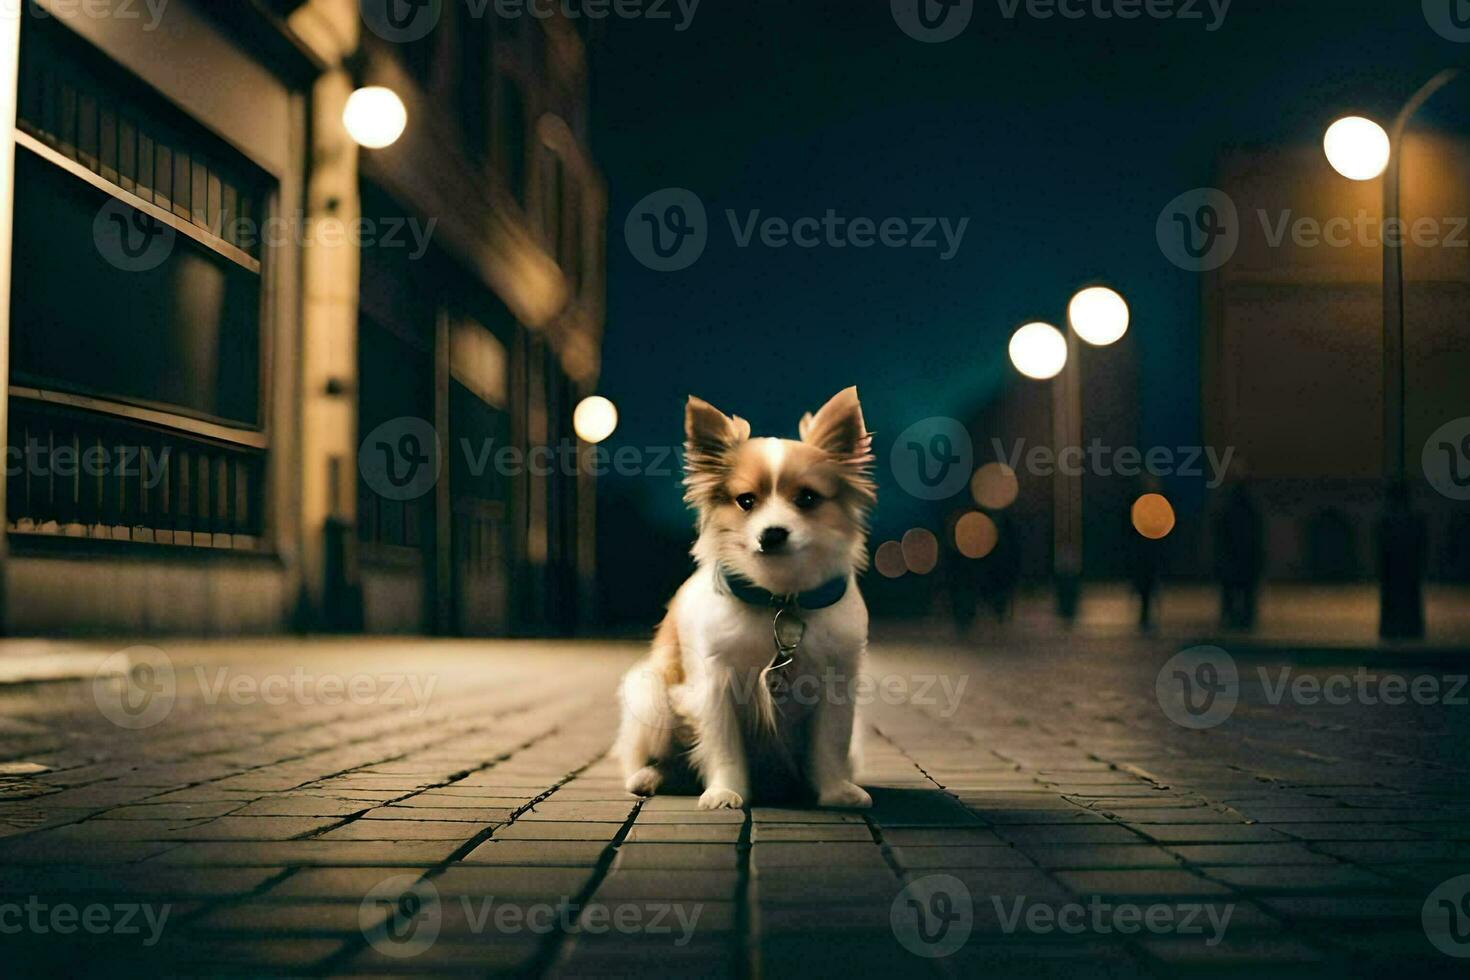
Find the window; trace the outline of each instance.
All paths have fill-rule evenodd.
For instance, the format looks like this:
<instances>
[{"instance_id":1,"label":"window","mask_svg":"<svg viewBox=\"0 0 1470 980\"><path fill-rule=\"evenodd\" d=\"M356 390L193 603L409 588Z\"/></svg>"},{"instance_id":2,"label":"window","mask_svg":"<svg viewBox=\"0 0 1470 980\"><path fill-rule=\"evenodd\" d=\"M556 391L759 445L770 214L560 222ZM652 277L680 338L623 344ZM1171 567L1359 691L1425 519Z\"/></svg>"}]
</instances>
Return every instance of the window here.
<instances>
[{"instance_id":1,"label":"window","mask_svg":"<svg viewBox=\"0 0 1470 980\"><path fill-rule=\"evenodd\" d=\"M45 20L27 19L23 36L17 129L14 277L11 316L12 450L36 447L38 459L97 447L119 459L151 452L164 462L150 475L123 464L107 472L59 473L56 464L10 467L11 529L43 531L81 522L93 536L179 544L254 547L263 512L264 414L262 409L261 256L258 228L273 188L269 179L234 150L69 32Z\"/></svg>"}]
</instances>

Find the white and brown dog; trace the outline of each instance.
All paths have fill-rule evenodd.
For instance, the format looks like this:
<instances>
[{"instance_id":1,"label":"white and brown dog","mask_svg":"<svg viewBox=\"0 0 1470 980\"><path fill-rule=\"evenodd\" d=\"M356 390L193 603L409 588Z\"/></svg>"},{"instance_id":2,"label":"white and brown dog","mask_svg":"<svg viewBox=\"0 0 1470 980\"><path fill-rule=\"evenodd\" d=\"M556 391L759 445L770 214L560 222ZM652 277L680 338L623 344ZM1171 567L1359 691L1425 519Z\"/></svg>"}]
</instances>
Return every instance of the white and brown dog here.
<instances>
[{"instance_id":1,"label":"white and brown dog","mask_svg":"<svg viewBox=\"0 0 1470 980\"><path fill-rule=\"evenodd\" d=\"M851 691L867 644L868 615L854 578L867 564L866 521L877 495L871 477L871 443L855 388L848 388L799 423L800 441L750 437L750 424L691 396L686 407L686 501L698 511L697 569L679 589L655 635L650 655L627 674L622 685L623 717L616 747L630 793L652 796L675 771L693 770L702 784L701 808L736 808L780 785L831 807L869 807L872 798L853 781L855 712Z\"/></svg>"}]
</instances>

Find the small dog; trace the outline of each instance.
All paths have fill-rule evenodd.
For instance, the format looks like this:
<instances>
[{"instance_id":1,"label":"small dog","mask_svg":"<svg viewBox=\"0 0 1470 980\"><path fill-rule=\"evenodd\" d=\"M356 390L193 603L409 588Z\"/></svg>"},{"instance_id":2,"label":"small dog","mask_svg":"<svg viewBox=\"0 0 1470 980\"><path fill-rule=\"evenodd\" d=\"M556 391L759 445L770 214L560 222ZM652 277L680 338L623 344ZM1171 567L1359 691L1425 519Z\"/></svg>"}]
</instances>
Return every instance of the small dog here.
<instances>
[{"instance_id":1,"label":"small dog","mask_svg":"<svg viewBox=\"0 0 1470 980\"><path fill-rule=\"evenodd\" d=\"M686 406L686 501L698 511L698 538L692 550L698 568L678 591L655 635L650 655L626 674L621 687L622 721L615 749L632 795L651 796L675 773L692 770L702 783L701 809L740 808L752 799L800 794L828 807L867 808L873 801L853 780L855 712L851 690L867 643L868 615L854 578L867 564L867 517L876 501L871 448L856 388L847 388L799 423L800 441L750 437L750 424L691 396Z\"/></svg>"}]
</instances>

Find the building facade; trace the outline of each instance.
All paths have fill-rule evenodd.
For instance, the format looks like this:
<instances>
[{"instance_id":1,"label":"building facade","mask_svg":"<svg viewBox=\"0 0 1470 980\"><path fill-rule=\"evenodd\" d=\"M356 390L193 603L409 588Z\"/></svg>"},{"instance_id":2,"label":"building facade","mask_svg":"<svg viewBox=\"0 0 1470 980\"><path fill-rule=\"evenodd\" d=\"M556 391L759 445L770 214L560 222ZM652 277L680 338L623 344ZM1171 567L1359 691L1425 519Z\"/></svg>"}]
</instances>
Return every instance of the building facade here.
<instances>
[{"instance_id":1,"label":"building facade","mask_svg":"<svg viewBox=\"0 0 1470 980\"><path fill-rule=\"evenodd\" d=\"M591 594L594 490L571 425L572 408L597 385L603 315L605 190L588 148L587 37L567 18L498 18L494 6L445 2L416 7L337 0L87 5L37 0L3 21L0 100L0 377L7 449L3 554L3 619L7 632L266 632L294 628L485 635L574 628ZM342 122L349 96L366 85L391 88L408 110L403 136L386 149L360 149Z\"/></svg>"}]
</instances>

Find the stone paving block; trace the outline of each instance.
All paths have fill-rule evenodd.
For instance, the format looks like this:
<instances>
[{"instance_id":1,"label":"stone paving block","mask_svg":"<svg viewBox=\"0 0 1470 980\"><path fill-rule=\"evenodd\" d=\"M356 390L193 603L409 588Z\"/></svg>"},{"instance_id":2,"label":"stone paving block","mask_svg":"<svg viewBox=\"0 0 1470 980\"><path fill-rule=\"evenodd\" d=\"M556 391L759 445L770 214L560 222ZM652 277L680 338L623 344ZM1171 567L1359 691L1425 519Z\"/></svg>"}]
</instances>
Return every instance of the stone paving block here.
<instances>
[{"instance_id":1,"label":"stone paving block","mask_svg":"<svg viewBox=\"0 0 1470 980\"><path fill-rule=\"evenodd\" d=\"M375 820L359 819L320 834L315 838L322 841L445 841L466 842L481 831L490 829L494 824L478 825L461 821L409 820L379 819Z\"/></svg>"},{"instance_id":2,"label":"stone paving block","mask_svg":"<svg viewBox=\"0 0 1470 980\"><path fill-rule=\"evenodd\" d=\"M453 865L443 872L432 877L431 882L441 897L467 896L496 896L509 899L551 895L558 896L576 896L592 879L592 868L471 866Z\"/></svg>"},{"instance_id":3,"label":"stone paving block","mask_svg":"<svg viewBox=\"0 0 1470 980\"><path fill-rule=\"evenodd\" d=\"M1140 945L1146 954L1171 969L1204 967L1211 968L1240 968L1264 966L1282 969L1326 962L1326 957L1319 950L1303 942L1286 937L1232 937L1227 932L1226 936L1213 945L1201 937L1189 936L1153 937L1139 939Z\"/></svg>"},{"instance_id":4,"label":"stone paving block","mask_svg":"<svg viewBox=\"0 0 1470 980\"><path fill-rule=\"evenodd\" d=\"M760 903L793 904L880 903L886 907L895 899L902 887L902 882L887 869L873 868L779 868L756 869L750 883L751 892Z\"/></svg>"},{"instance_id":5,"label":"stone paving block","mask_svg":"<svg viewBox=\"0 0 1470 980\"><path fill-rule=\"evenodd\" d=\"M1071 844L1133 844L1148 843L1146 838L1122 826L1108 824L1104 825L1070 826L1062 825L1028 826L997 826L994 831L1000 839L1018 845Z\"/></svg>"},{"instance_id":6,"label":"stone paving block","mask_svg":"<svg viewBox=\"0 0 1470 980\"><path fill-rule=\"evenodd\" d=\"M418 808L395 805L390 805L363 812L360 819L371 820L457 822L486 826L502 824L508 821L514 811L510 809L470 808Z\"/></svg>"},{"instance_id":7,"label":"stone paving block","mask_svg":"<svg viewBox=\"0 0 1470 980\"><path fill-rule=\"evenodd\" d=\"M880 847L871 841L864 843L829 843L817 848L798 842L756 843L752 850L752 865L757 869L819 867L862 867L882 868L887 866Z\"/></svg>"},{"instance_id":8,"label":"stone paving block","mask_svg":"<svg viewBox=\"0 0 1470 980\"><path fill-rule=\"evenodd\" d=\"M1246 844L1169 845L1164 849L1192 864L1219 866L1278 866L1336 864L1336 859L1328 854L1312 850L1305 845L1293 843L1281 844ZM1325 845L1317 850L1326 850Z\"/></svg>"},{"instance_id":9,"label":"stone paving block","mask_svg":"<svg viewBox=\"0 0 1470 980\"><path fill-rule=\"evenodd\" d=\"M322 840L308 840L272 842L202 842L171 845L153 860L168 865L291 866L301 865L419 867L433 865L447 859L459 845L454 841L427 841L419 840L399 842Z\"/></svg>"},{"instance_id":10,"label":"stone paving block","mask_svg":"<svg viewBox=\"0 0 1470 980\"><path fill-rule=\"evenodd\" d=\"M671 944L625 943L613 944L582 937L570 945L564 956L552 969L549 976L566 980L619 980L648 975L650 964L656 964L659 971L669 976L685 977L691 980L733 980L739 975L730 943L717 940L697 941L680 948Z\"/></svg>"},{"instance_id":11,"label":"stone paving block","mask_svg":"<svg viewBox=\"0 0 1470 980\"><path fill-rule=\"evenodd\" d=\"M616 836L621 824L595 822L587 823L575 821L517 821L497 830L496 837L501 840L535 840L592 841L609 842Z\"/></svg>"},{"instance_id":12,"label":"stone paving block","mask_svg":"<svg viewBox=\"0 0 1470 980\"><path fill-rule=\"evenodd\" d=\"M881 832L883 842L892 845L977 846L1008 846L1007 842L991 830L977 827L918 828L913 827L882 827Z\"/></svg>"},{"instance_id":13,"label":"stone paving block","mask_svg":"<svg viewBox=\"0 0 1470 980\"><path fill-rule=\"evenodd\" d=\"M631 843L736 843L741 835L742 824L728 822L711 824L644 824L640 819L630 830L625 839ZM863 827L864 837L871 838Z\"/></svg>"},{"instance_id":14,"label":"stone paving block","mask_svg":"<svg viewBox=\"0 0 1470 980\"><path fill-rule=\"evenodd\" d=\"M846 842L873 843L872 832L865 823L795 823L791 824L757 823L752 826L752 841L757 842Z\"/></svg>"},{"instance_id":15,"label":"stone paving block","mask_svg":"<svg viewBox=\"0 0 1470 980\"><path fill-rule=\"evenodd\" d=\"M596 864L607 847L606 843L594 841L499 840L493 837L477 847L462 859L464 864L485 864L530 867L540 866L561 867L590 867Z\"/></svg>"},{"instance_id":16,"label":"stone paving block","mask_svg":"<svg viewBox=\"0 0 1470 980\"><path fill-rule=\"evenodd\" d=\"M370 977L425 976L457 976L482 978L488 975L515 975L533 961L541 943L541 937L529 934L522 936L491 939L481 936L467 940L448 937L437 939L426 949L411 958L389 955L371 946L363 946L341 971L345 975Z\"/></svg>"},{"instance_id":17,"label":"stone paving block","mask_svg":"<svg viewBox=\"0 0 1470 980\"><path fill-rule=\"evenodd\" d=\"M340 820L334 817L240 816L227 816L171 831L165 835L165 839L203 841L253 840L258 841L288 840L317 832L336 825Z\"/></svg>"},{"instance_id":18,"label":"stone paving block","mask_svg":"<svg viewBox=\"0 0 1470 980\"><path fill-rule=\"evenodd\" d=\"M895 859L904 869L926 869L936 871L965 868L1031 869L1036 867L1035 863L1020 850L1004 846L921 846L905 845L890 848Z\"/></svg>"},{"instance_id":19,"label":"stone paving block","mask_svg":"<svg viewBox=\"0 0 1470 980\"><path fill-rule=\"evenodd\" d=\"M1344 865L1274 866L1261 867L1201 867L1201 872L1211 878L1244 891L1266 893L1293 893L1328 892L1334 894L1347 894L1391 890L1395 887L1393 881L1365 870Z\"/></svg>"},{"instance_id":20,"label":"stone paving block","mask_svg":"<svg viewBox=\"0 0 1470 980\"><path fill-rule=\"evenodd\" d=\"M738 853L734 845L691 843L625 843L617 848L617 855L614 867L622 870L651 869L728 869L737 867Z\"/></svg>"},{"instance_id":21,"label":"stone paving block","mask_svg":"<svg viewBox=\"0 0 1470 980\"><path fill-rule=\"evenodd\" d=\"M1291 842L1291 837L1275 829L1260 825L1210 824L1174 825L1151 824L1138 826L1139 833L1158 842L1169 844L1213 844Z\"/></svg>"},{"instance_id":22,"label":"stone paving block","mask_svg":"<svg viewBox=\"0 0 1470 980\"><path fill-rule=\"evenodd\" d=\"M750 810L753 823L758 824L764 823L791 824L801 823L810 824L848 824L865 825L862 817L853 812L790 807L755 807ZM640 814L641 821L648 814ZM734 814L739 811L722 811ZM699 811L717 813L721 811Z\"/></svg>"},{"instance_id":23,"label":"stone paving block","mask_svg":"<svg viewBox=\"0 0 1470 980\"><path fill-rule=\"evenodd\" d=\"M647 803L640 809L636 825L673 824L704 825L725 824L730 823L738 825L744 822L746 815L743 811L727 809L704 811L697 810L687 811L666 811L650 810Z\"/></svg>"},{"instance_id":24,"label":"stone paving block","mask_svg":"<svg viewBox=\"0 0 1470 980\"><path fill-rule=\"evenodd\" d=\"M361 936L361 902L299 902L283 903L254 900L240 904L235 904L211 911L190 921L187 928L193 933L220 933L243 934L339 936L346 938ZM386 908L382 914L368 921L380 921L387 915Z\"/></svg>"},{"instance_id":25,"label":"stone paving block","mask_svg":"<svg viewBox=\"0 0 1470 980\"><path fill-rule=\"evenodd\" d=\"M1276 829L1285 835L1307 841L1367 841L1422 840L1427 839L1427 835L1419 830L1400 825L1361 823L1293 823L1279 825Z\"/></svg>"},{"instance_id":26,"label":"stone paving block","mask_svg":"<svg viewBox=\"0 0 1470 980\"><path fill-rule=\"evenodd\" d=\"M1126 870L1078 871L1060 871L1055 874L1059 881L1077 894L1113 896L1227 896L1235 894L1230 888L1183 869L1131 869Z\"/></svg>"},{"instance_id":27,"label":"stone paving block","mask_svg":"<svg viewBox=\"0 0 1470 980\"><path fill-rule=\"evenodd\" d=\"M615 868L602 882L594 897L603 898L694 900L722 901L734 899L740 878L734 869L690 871L668 870L631 870Z\"/></svg>"},{"instance_id":28,"label":"stone paving block","mask_svg":"<svg viewBox=\"0 0 1470 980\"><path fill-rule=\"evenodd\" d=\"M1040 868L1086 870L1159 868L1172 869L1179 867L1179 860L1167 850L1141 842L1137 844L1118 845L1108 844L1091 845L1087 844L1020 844L1017 849L1032 859Z\"/></svg>"},{"instance_id":29,"label":"stone paving block","mask_svg":"<svg viewBox=\"0 0 1470 980\"><path fill-rule=\"evenodd\" d=\"M98 814L94 819L105 820L144 820L149 821L198 820L219 817L241 809L248 805L239 801L199 801L201 802L140 803L117 807Z\"/></svg>"}]
</instances>

